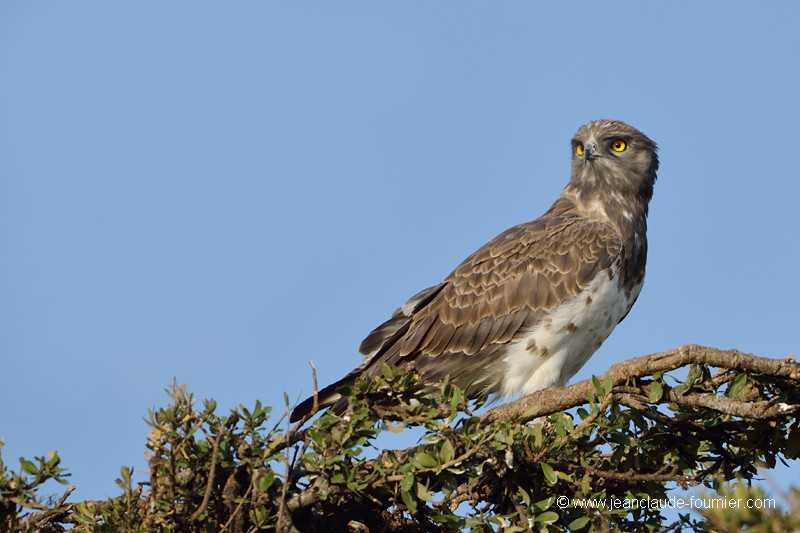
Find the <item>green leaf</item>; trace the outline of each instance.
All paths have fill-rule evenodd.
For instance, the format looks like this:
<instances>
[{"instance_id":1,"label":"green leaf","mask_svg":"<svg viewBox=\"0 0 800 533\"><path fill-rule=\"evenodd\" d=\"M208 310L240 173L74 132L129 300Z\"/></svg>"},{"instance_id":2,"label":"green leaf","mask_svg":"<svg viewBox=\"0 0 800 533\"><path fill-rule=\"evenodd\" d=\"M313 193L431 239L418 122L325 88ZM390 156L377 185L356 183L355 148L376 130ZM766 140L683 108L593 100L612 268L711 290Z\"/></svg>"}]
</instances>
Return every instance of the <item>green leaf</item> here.
<instances>
[{"instance_id":1,"label":"green leaf","mask_svg":"<svg viewBox=\"0 0 800 533\"><path fill-rule=\"evenodd\" d=\"M542 424L535 424L533 427L533 437L534 441L533 444L536 450L542 448L544 436L543 435Z\"/></svg>"},{"instance_id":2,"label":"green leaf","mask_svg":"<svg viewBox=\"0 0 800 533\"><path fill-rule=\"evenodd\" d=\"M529 493L525 491L522 487L518 487L518 493L520 496L523 502L526 506L530 506L531 502L530 501L530 497Z\"/></svg>"},{"instance_id":3,"label":"green leaf","mask_svg":"<svg viewBox=\"0 0 800 533\"><path fill-rule=\"evenodd\" d=\"M533 509L536 513L536 514L544 512L552 506L556 499L555 495L538 501L532 505Z\"/></svg>"},{"instance_id":4,"label":"green leaf","mask_svg":"<svg viewBox=\"0 0 800 533\"><path fill-rule=\"evenodd\" d=\"M541 463L540 465L542 469L543 474L548 484L552 485L557 482L557 477L552 467L546 463Z\"/></svg>"},{"instance_id":5,"label":"green leaf","mask_svg":"<svg viewBox=\"0 0 800 533\"><path fill-rule=\"evenodd\" d=\"M731 398L736 398L742 391L747 384L748 380L747 374L743 373L737 376L729 387L727 395Z\"/></svg>"},{"instance_id":6,"label":"green leaf","mask_svg":"<svg viewBox=\"0 0 800 533\"><path fill-rule=\"evenodd\" d=\"M417 506L417 502L410 489L415 486L415 478L413 474L407 472L400 484L401 494L401 498L408 509L412 514L416 512Z\"/></svg>"},{"instance_id":7,"label":"green leaf","mask_svg":"<svg viewBox=\"0 0 800 533\"><path fill-rule=\"evenodd\" d=\"M267 492L269 488L274 484L275 477L273 472L269 472L260 478L258 483L259 489L263 492Z\"/></svg>"},{"instance_id":8,"label":"green leaf","mask_svg":"<svg viewBox=\"0 0 800 533\"><path fill-rule=\"evenodd\" d=\"M593 375L591 379L592 379L593 388L595 393L599 396L604 396L606 393L602 385L597 377Z\"/></svg>"},{"instance_id":9,"label":"green leaf","mask_svg":"<svg viewBox=\"0 0 800 533\"><path fill-rule=\"evenodd\" d=\"M662 383L659 381L654 381L650 384L649 395L649 401L653 403L660 401L662 399L664 392Z\"/></svg>"},{"instance_id":10,"label":"green leaf","mask_svg":"<svg viewBox=\"0 0 800 533\"><path fill-rule=\"evenodd\" d=\"M590 520L588 516L582 516L572 521L568 526L568 530L579 530L584 528L588 524Z\"/></svg>"},{"instance_id":11,"label":"green leaf","mask_svg":"<svg viewBox=\"0 0 800 533\"><path fill-rule=\"evenodd\" d=\"M411 472L406 473L401 481L400 486L401 490L410 490L414 486L415 482L415 476Z\"/></svg>"},{"instance_id":12,"label":"green leaf","mask_svg":"<svg viewBox=\"0 0 800 533\"><path fill-rule=\"evenodd\" d=\"M549 420L552 424L557 436L561 438L565 437L567 433L567 430L565 426L564 417L559 413L549 416Z\"/></svg>"},{"instance_id":13,"label":"green leaf","mask_svg":"<svg viewBox=\"0 0 800 533\"><path fill-rule=\"evenodd\" d=\"M337 387L337 392L346 397L351 397L355 395L355 388L351 385L344 385L338 388Z\"/></svg>"},{"instance_id":14,"label":"green leaf","mask_svg":"<svg viewBox=\"0 0 800 533\"><path fill-rule=\"evenodd\" d=\"M694 362L691 366L685 382L688 384L693 384L701 377L702 373L700 366L695 363Z\"/></svg>"},{"instance_id":15,"label":"green leaf","mask_svg":"<svg viewBox=\"0 0 800 533\"><path fill-rule=\"evenodd\" d=\"M23 458L20 458L20 462L23 470L28 473L34 475L38 475L40 472L36 465L31 461L27 460Z\"/></svg>"},{"instance_id":16,"label":"green leaf","mask_svg":"<svg viewBox=\"0 0 800 533\"><path fill-rule=\"evenodd\" d=\"M432 455L426 452L418 452L412 460L412 464L413 464L419 468L427 469L428 468L433 468L439 465L439 461Z\"/></svg>"},{"instance_id":17,"label":"green leaf","mask_svg":"<svg viewBox=\"0 0 800 533\"><path fill-rule=\"evenodd\" d=\"M91 516L86 503L82 502L76 505L73 509L72 519L78 522L83 524L92 526L96 526L97 524L96 520Z\"/></svg>"},{"instance_id":18,"label":"green leaf","mask_svg":"<svg viewBox=\"0 0 800 533\"><path fill-rule=\"evenodd\" d=\"M534 522L543 524L546 523L552 523L557 521L559 517L558 513L554 511L548 511L538 515L534 518Z\"/></svg>"},{"instance_id":19,"label":"green leaf","mask_svg":"<svg viewBox=\"0 0 800 533\"><path fill-rule=\"evenodd\" d=\"M121 479L116 480L117 484L121 489L126 490L130 489L131 483L131 479L132 469L124 466L119 469L120 471Z\"/></svg>"},{"instance_id":20,"label":"green leaf","mask_svg":"<svg viewBox=\"0 0 800 533\"><path fill-rule=\"evenodd\" d=\"M387 380L392 380L396 378L397 372L395 368L385 363L381 365L381 370L383 377Z\"/></svg>"},{"instance_id":21,"label":"green leaf","mask_svg":"<svg viewBox=\"0 0 800 533\"><path fill-rule=\"evenodd\" d=\"M455 450L452 444L449 440L445 440L442 444L440 453L440 457L443 463L447 463L454 459L455 455Z\"/></svg>"},{"instance_id":22,"label":"green leaf","mask_svg":"<svg viewBox=\"0 0 800 533\"><path fill-rule=\"evenodd\" d=\"M432 495L427 487L421 483L417 482L416 485L416 492L417 498L424 501L429 502L433 501Z\"/></svg>"}]
</instances>

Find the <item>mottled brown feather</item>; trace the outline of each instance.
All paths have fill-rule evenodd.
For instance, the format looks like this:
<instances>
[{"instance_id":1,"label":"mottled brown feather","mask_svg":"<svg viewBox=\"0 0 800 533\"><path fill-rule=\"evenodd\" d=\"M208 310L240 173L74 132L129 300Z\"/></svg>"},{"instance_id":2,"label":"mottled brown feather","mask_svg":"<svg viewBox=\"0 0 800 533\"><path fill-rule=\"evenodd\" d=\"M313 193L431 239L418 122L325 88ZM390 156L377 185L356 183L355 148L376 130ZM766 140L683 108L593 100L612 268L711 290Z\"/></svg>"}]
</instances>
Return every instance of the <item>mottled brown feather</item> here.
<instances>
[{"instance_id":1,"label":"mottled brown feather","mask_svg":"<svg viewBox=\"0 0 800 533\"><path fill-rule=\"evenodd\" d=\"M571 180L551 208L539 219L510 228L469 256L442 283L419 292L365 338L359 349L366 356L361 365L339 381L319 391L319 407L333 406L339 413L345 407L335 389L365 374L378 374L383 363L413 367L432 383L448 376L467 391L496 392L503 381L503 365L491 364L503 358L508 344L520 339L559 305L577 296L602 272L610 274L612 265L618 269L620 289L627 295L642 283L647 252L646 218L658 167L655 143L633 128L619 121L596 121L581 127L572 142L574 147L588 138L601 144L617 138L624 139L630 148L622 158L605 155L588 164L587 158L573 155ZM310 397L295 408L291 418L297 420L310 411L314 400Z\"/></svg>"},{"instance_id":2,"label":"mottled brown feather","mask_svg":"<svg viewBox=\"0 0 800 533\"><path fill-rule=\"evenodd\" d=\"M546 217L511 228L471 255L440 284L421 292L395 313L392 318L372 332L361 346L367 358L359 371L373 374L379 371L381 363L410 364L425 376L433 379L433 374L458 373L462 387L481 377L480 373L472 374L469 369L486 367L494 350L487 352L486 347L505 344L518 338L548 311L585 288L596 273L609 267L620 253L622 246L619 236L610 226L578 216ZM465 356L479 359L463 367ZM405 325L407 329L400 339L395 334ZM410 316L403 315L403 309L414 309Z\"/></svg>"}]
</instances>

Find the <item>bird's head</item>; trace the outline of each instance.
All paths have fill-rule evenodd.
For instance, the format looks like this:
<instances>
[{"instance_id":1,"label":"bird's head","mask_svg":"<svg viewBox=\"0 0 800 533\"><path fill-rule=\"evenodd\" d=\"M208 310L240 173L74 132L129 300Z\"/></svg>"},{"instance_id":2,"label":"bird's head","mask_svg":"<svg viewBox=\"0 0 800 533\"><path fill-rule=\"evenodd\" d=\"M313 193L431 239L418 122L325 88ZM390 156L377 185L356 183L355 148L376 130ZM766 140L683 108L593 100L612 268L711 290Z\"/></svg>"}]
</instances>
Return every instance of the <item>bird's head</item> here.
<instances>
[{"instance_id":1,"label":"bird's head","mask_svg":"<svg viewBox=\"0 0 800 533\"><path fill-rule=\"evenodd\" d=\"M580 127L571 141L572 151L572 175L570 184L580 196L603 192L623 194L632 194L639 197L646 202L650 200L659 162L656 143L636 129L620 121L610 120L597 120Z\"/></svg>"}]
</instances>

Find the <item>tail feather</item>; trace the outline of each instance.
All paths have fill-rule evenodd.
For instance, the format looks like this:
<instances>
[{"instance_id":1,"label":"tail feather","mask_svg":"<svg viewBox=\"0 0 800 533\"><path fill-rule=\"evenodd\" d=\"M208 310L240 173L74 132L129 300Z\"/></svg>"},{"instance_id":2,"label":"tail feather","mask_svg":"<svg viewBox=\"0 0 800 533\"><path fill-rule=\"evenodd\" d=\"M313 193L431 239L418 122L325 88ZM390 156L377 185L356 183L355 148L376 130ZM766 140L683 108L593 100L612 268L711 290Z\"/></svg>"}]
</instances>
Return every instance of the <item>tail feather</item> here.
<instances>
[{"instance_id":1,"label":"tail feather","mask_svg":"<svg viewBox=\"0 0 800 533\"><path fill-rule=\"evenodd\" d=\"M314 396L309 397L297 405L293 410L290 417L290 422L294 423L309 415L312 415L329 407L333 406L334 410L337 414L341 414L346 407L346 402L341 401L343 396L336 391L344 386L353 384L357 376L351 373L340 380L324 388L318 392L316 410L314 404Z\"/></svg>"}]
</instances>

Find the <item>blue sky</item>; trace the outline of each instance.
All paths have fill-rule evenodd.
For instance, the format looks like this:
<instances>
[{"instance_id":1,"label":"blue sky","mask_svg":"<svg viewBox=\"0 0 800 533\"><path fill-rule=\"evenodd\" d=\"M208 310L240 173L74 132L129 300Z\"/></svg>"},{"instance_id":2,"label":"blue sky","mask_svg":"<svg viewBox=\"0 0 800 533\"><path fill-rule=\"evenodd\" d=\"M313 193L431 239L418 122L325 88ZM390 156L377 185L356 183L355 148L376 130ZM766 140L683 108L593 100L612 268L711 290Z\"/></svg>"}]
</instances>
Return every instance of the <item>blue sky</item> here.
<instances>
[{"instance_id":1,"label":"blue sky","mask_svg":"<svg viewBox=\"0 0 800 533\"><path fill-rule=\"evenodd\" d=\"M473 250L510 225L538 217L554 200L569 178L569 139L581 124L600 117L626 120L659 143L662 164L650 212L648 277L636 307L574 380L601 373L615 362L692 342L779 358L797 352L800 248L798 146L800 75L797 3L674 3L394 2L81 2L0 2L0 417L5 463L57 449L73 474L74 498L91 499L118 494L114 480L123 464L143 470L146 409L167 404L163 389L176 379L202 398L216 398L222 409L259 400L280 407L284 391L297 400L312 389L308 360L314 359L321 384L331 382L357 364L360 340L411 295L443 278ZM785 488L800 472L796 463L771 475Z\"/></svg>"}]
</instances>

